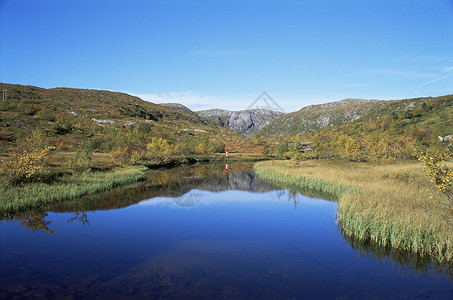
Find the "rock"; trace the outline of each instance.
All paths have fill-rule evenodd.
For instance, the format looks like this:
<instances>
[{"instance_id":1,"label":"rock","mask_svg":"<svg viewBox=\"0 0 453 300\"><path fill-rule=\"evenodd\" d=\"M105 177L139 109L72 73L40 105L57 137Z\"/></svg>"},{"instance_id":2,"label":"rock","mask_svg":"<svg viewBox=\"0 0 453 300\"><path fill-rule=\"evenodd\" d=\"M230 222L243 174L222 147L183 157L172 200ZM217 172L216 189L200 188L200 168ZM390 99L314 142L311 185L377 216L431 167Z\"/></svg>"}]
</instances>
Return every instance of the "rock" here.
<instances>
[{"instance_id":1,"label":"rock","mask_svg":"<svg viewBox=\"0 0 453 300\"><path fill-rule=\"evenodd\" d=\"M91 120L99 124L114 124L115 122L116 121L104 119L100 119L92 118Z\"/></svg>"},{"instance_id":2,"label":"rock","mask_svg":"<svg viewBox=\"0 0 453 300\"><path fill-rule=\"evenodd\" d=\"M217 123L223 127L226 127L244 134L250 134L254 132L259 131L268 124L277 118L284 115L284 113L266 109L254 109L238 111L231 111L219 109L212 109L210 110L200 111L196 112L199 117L207 118Z\"/></svg>"}]
</instances>

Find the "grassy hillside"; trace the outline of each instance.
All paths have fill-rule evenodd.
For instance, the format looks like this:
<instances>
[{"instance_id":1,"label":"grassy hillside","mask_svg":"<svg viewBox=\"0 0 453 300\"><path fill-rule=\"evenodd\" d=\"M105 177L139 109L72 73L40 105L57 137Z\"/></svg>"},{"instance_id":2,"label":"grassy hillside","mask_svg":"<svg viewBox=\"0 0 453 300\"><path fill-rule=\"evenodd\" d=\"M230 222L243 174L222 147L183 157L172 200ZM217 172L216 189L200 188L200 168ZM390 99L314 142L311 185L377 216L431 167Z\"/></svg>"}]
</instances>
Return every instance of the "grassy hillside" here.
<instances>
[{"instance_id":1,"label":"grassy hillside","mask_svg":"<svg viewBox=\"0 0 453 300\"><path fill-rule=\"evenodd\" d=\"M380 108L385 105L386 101L372 100L350 99L345 99L340 101L317 105L313 105L305 107L295 112L283 116L275 120L263 128L258 135L266 136L277 135L281 136L292 135L299 133L312 132L322 128L327 128L333 126L339 126L345 123L354 121L362 117L369 112Z\"/></svg>"},{"instance_id":2,"label":"grassy hillside","mask_svg":"<svg viewBox=\"0 0 453 300\"><path fill-rule=\"evenodd\" d=\"M39 129L45 132L52 144L62 142L66 148L76 145L84 139L103 134L108 127L122 127L126 126L139 127L144 131L157 133L161 135L170 134L176 130L183 130L185 135L196 129L203 132L211 132L215 134L228 134L228 131L213 123L194 115L173 111L161 106L124 93L99 90L64 88L44 89L39 87L7 84L0 83L0 90L7 90L7 102L0 102L0 152L6 152L15 141L26 135L33 129Z\"/></svg>"},{"instance_id":3,"label":"grassy hillside","mask_svg":"<svg viewBox=\"0 0 453 300\"><path fill-rule=\"evenodd\" d=\"M453 94L444 96L387 101L343 100L343 101L305 107L297 112L286 115L267 125L259 134L266 136L278 135L289 136L301 133L305 139L310 140L312 134L321 135L333 139L340 134L345 134L350 137L356 138L360 140L375 134L386 134L392 137L410 137L420 145L428 147L439 143L439 136L443 137L453 134Z\"/></svg>"},{"instance_id":4,"label":"grassy hillside","mask_svg":"<svg viewBox=\"0 0 453 300\"><path fill-rule=\"evenodd\" d=\"M72 114L75 116L80 115L92 118L109 119L116 121L132 121L136 118L155 121L167 121L182 120L197 124L202 124L207 125L208 123L192 114L182 114L153 103L145 101L137 97L123 93L101 90L64 88L44 89L39 87L7 84L0 83L0 88L7 91L8 98L7 102L13 104L18 101L23 105L28 105L27 115L34 116L38 114L49 113L52 115L59 112L64 112Z\"/></svg>"},{"instance_id":5,"label":"grassy hillside","mask_svg":"<svg viewBox=\"0 0 453 300\"><path fill-rule=\"evenodd\" d=\"M160 106L162 106L167 109L181 113L187 114L193 116L197 116L197 114L185 106L181 104L177 103L159 103Z\"/></svg>"},{"instance_id":6,"label":"grassy hillside","mask_svg":"<svg viewBox=\"0 0 453 300\"><path fill-rule=\"evenodd\" d=\"M29 182L36 181L57 182L62 176L89 171L107 171L119 166L142 164L149 167L156 167L164 165L198 161L223 160L225 147L230 149L230 160L248 160L266 157L263 144L195 115L174 111L123 93L107 91L65 88L45 89L37 87L7 84L0 84L0 89L9 91L7 101L0 101L0 182L5 183Z\"/></svg>"},{"instance_id":7,"label":"grassy hillside","mask_svg":"<svg viewBox=\"0 0 453 300\"><path fill-rule=\"evenodd\" d=\"M377 109L373 110L354 122L346 124L338 129L350 135L359 135L368 134L376 132L387 132L393 136L402 135L411 137L423 144L427 146L439 141L438 136L444 137L453 134L453 95L446 95L446 96L410 99L398 100L385 102L385 105Z\"/></svg>"}]
</instances>

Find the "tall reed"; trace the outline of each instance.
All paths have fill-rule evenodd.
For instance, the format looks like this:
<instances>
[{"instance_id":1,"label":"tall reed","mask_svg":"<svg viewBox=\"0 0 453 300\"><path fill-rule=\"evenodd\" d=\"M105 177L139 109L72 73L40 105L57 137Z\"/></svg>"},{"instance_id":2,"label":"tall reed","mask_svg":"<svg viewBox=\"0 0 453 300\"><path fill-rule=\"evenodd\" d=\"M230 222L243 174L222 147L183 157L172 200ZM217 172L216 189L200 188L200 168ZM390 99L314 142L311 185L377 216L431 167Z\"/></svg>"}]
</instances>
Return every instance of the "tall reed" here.
<instances>
[{"instance_id":1,"label":"tall reed","mask_svg":"<svg viewBox=\"0 0 453 300\"><path fill-rule=\"evenodd\" d=\"M77 175L65 175L56 182L49 184L40 182L28 183L21 186L16 186L0 185L0 214L6 214L11 213L31 208L36 208L53 203L71 199L75 199L88 194L106 191L112 189L113 187L142 180L146 178L146 168L142 167L129 167L112 170L108 172L101 172L85 173Z\"/></svg>"},{"instance_id":2,"label":"tall reed","mask_svg":"<svg viewBox=\"0 0 453 300\"><path fill-rule=\"evenodd\" d=\"M333 200L338 200L338 210L337 217L340 227L344 234L360 240L372 241L378 244L408 251L424 256L429 255L441 261L453 261L453 227L451 211L447 210L441 194L437 194L439 201L434 202L429 199L426 189L430 184L428 179L422 174L420 163L411 161L374 164L341 161L311 160L302 162L286 161L270 161L256 163L254 167L256 173L263 178L284 186L292 185L310 192L327 192Z\"/></svg>"}]
</instances>

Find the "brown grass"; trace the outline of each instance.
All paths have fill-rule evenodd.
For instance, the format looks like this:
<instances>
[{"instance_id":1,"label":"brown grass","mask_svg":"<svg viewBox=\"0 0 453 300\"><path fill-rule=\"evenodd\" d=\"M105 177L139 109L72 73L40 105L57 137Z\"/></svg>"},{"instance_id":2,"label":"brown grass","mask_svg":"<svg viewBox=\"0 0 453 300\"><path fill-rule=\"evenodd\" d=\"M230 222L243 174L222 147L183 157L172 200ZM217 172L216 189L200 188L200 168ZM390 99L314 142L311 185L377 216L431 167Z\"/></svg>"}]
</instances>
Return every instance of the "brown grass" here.
<instances>
[{"instance_id":1,"label":"brown grass","mask_svg":"<svg viewBox=\"0 0 453 300\"><path fill-rule=\"evenodd\" d=\"M343 233L361 240L371 240L380 245L384 245L417 253L421 255L431 255L439 260L453 260L453 216L442 196L433 189L438 201L429 200L427 190L430 185L429 181L423 173L419 162L411 161L384 163L359 163L340 161L313 160L304 162L284 161L278 161L260 162L255 165L255 171L261 176L281 184L292 184L313 191L328 193L338 200L338 221Z\"/></svg>"}]
</instances>

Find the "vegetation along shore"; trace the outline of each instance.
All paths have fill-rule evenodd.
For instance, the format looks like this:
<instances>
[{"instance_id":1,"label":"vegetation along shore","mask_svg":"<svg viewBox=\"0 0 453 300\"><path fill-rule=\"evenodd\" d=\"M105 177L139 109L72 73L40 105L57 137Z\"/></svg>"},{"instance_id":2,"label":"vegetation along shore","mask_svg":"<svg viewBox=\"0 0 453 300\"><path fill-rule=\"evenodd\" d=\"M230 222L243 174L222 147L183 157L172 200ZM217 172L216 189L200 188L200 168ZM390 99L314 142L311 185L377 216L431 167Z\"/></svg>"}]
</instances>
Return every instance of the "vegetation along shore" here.
<instances>
[{"instance_id":1,"label":"vegetation along shore","mask_svg":"<svg viewBox=\"0 0 453 300\"><path fill-rule=\"evenodd\" d=\"M293 113L279 114L260 109L237 112L218 110L195 112L179 104L158 105L127 94L108 91L64 88L46 89L36 87L0 83L0 89L8 91L8 97L0 103L0 214L12 215L31 208L44 208L53 203L76 199L87 194L106 191L116 186L147 179L149 169L206 162L222 162L272 160L255 164L255 171L264 178L286 186L290 185L319 196L338 200L338 221L344 233L350 237L434 257L441 261L453 261L453 172L442 163L453 156L453 95L388 101L352 99L305 107ZM224 152L226 148L230 151L227 159Z\"/></svg>"},{"instance_id":2,"label":"vegetation along shore","mask_svg":"<svg viewBox=\"0 0 453 300\"><path fill-rule=\"evenodd\" d=\"M107 191L117 186L131 183L146 179L146 168L142 167L125 167L111 170L107 172L88 172L78 175L73 175L67 174L59 178L57 183L50 184L43 182L32 182L22 185L11 186L5 185L0 185L0 214L7 214L31 208L36 208L67 200L73 200L88 194Z\"/></svg>"},{"instance_id":3,"label":"vegetation along shore","mask_svg":"<svg viewBox=\"0 0 453 300\"><path fill-rule=\"evenodd\" d=\"M256 173L263 178L284 186L292 186L308 192L320 192L331 196L332 200L338 201L338 213L337 218L340 228L347 235L362 240L369 240L378 244L417 253L422 256L429 255L441 261L453 261L453 225L447 201L439 191L433 191L436 201L428 201L428 193L425 187L430 186L428 178L424 175L419 162L415 161L394 161L390 163L378 163L325 160L308 160L306 161L269 161L256 163L254 167Z\"/></svg>"}]
</instances>

